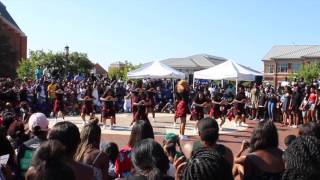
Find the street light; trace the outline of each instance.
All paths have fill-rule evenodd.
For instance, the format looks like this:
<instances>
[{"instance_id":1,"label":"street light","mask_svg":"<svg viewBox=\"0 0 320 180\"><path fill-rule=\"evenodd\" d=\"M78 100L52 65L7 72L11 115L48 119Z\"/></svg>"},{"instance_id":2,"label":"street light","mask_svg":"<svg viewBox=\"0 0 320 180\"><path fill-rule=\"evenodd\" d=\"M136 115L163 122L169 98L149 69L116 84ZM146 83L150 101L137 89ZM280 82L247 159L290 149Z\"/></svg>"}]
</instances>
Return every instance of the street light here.
<instances>
[{"instance_id":1,"label":"street light","mask_svg":"<svg viewBox=\"0 0 320 180\"><path fill-rule=\"evenodd\" d=\"M65 47L65 54L67 58L69 55L69 46L67 44Z\"/></svg>"},{"instance_id":2,"label":"street light","mask_svg":"<svg viewBox=\"0 0 320 180\"><path fill-rule=\"evenodd\" d=\"M64 49L65 51L65 75L67 76L68 71L67 73L67 67L69 64L68 58L69 54L69 47L67 44Z\"/></svg>"}]
</instances>

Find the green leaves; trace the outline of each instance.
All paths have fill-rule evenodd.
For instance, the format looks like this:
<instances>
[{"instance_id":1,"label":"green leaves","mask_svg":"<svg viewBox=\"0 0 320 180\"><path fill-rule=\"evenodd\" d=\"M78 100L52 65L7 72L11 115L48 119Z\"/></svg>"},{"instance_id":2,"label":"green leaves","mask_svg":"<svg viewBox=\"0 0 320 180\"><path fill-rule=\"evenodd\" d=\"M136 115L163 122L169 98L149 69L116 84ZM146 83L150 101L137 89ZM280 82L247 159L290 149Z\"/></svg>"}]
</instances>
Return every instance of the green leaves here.
<instances>
[{"instance_id":1,"label":"green leaves","mask_svg":"<svg viewBox=\"0 0 320 180\"><path fill-rule=\"evenodd\" d=\"M22 61L17 70L19 78L28 77L34 79L34 74L35 70L38 65L42 66L44 68L48 68L52 70L54 69L58 70L59 74L66 76L67 72L73 73L74 75L78 73L82 73L86 74L90 72L94 65L88 58L85 53L73 52L67 57L64 53L59 52L55 53L51 51L45 52L42 50L38 50L34 51L31 51L28 59Z\"/></svg>"},{"instance_id":2,"label":"green leaves","mask_svg":"<svg viewBox=\"0 0 320 180\"><path fill-rule=\"evenodd\" d=\"M114 68L116 67L109 68L108 74L111 79L116 79L127 80L127 76L128 72L136 69L140 67L142 65L133 65L132 63L128 63L126 60L125 65L125 66L121 68Z\"/></svg>"},{"instance_id":3,"label":"green leaves","mask_svg":"<svg viewBox=\"0 0 320 180\"><path fill-rule=\"evenodd\" d=\"M302 66L302 67L297 73L292 75L291 78L291 79L296 78L304 78L304 81L309 84L313 82L312 81L318 78L320 74L320 64L318 63L309 63L311 64L306 64Z\"/></svg>"}]
</instances>

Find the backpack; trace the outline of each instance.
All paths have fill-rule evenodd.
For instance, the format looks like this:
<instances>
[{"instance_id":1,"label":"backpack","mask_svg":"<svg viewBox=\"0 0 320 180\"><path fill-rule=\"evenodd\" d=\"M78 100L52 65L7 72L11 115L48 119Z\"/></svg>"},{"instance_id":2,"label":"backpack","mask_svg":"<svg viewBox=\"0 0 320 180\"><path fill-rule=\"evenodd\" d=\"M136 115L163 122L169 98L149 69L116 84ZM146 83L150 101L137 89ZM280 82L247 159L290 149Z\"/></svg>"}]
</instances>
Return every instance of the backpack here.
<instances>
[{"instance_id":1,"label":"backpack","mask_svg":"<svg viewBox=\"0 0 320 180\"><path fill-rule=\"evenodd\" d=\"M20 174L19 176L23 178L25 174L31 165L34 152L35 152L40 145L39 143L34 143L29 146L25 144L23 144L19 147L17 160L18 162L18 167Z\"/></svg>"}]
</instances>

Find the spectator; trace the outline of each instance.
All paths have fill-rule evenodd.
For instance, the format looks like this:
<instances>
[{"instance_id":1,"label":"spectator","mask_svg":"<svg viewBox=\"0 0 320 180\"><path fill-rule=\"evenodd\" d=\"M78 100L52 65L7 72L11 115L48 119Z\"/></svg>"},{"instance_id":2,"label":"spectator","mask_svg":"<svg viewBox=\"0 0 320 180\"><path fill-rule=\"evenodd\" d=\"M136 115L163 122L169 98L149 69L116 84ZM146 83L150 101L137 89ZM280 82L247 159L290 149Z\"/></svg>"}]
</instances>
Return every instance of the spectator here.
<instances>
[{"instance_id":1,"label":"spectator","mask_svg":"<svg viewBox=\"0 0 320 180\"><path fill-rule=\"evenodd\" d=\"M173 163L174 159L176 156L179 157L183 156L182 150L178 135L177 135L173 133L169 133L165 135L163 142L163 147L169 159L169 161ZM178 146L180 150L180 152L176 150L176 146Z\"/></svg>"},{"instance_id":2,"label":"spectator","mask_svg":"<svg viewBox=\"0 0 320 180\"><path fill-rule=\"evenodd\" d=\"M288 147L297 137L294 135L290 135L286 136L286 138L284 140L284 144Z\"/></svg>"},{"instance_id":3,"label":"spectator","mask_svg":"<svg viewBox=\"0 0 320 180\"><path fill-rule=\"evenodd\" d=\"M154 135L152 127L148 122L142 120L138 120L134 125L131 131L131 136L130 134L128 145L125 146L120 149L119 156L117 160L116 161L116 168L117 176L122 177L127 177L131 175L132 166L131 157L132 149L136 143L144 139L150 138L154 139Z\"/></svg>"},{"instance_id":4,"label":"spectator","mask_svg":"<svg viewBox=\"0 0 320 180\"><path fill-rule=\"evenodd\" d=\"M192 154L197 151L198 148L205 147L210 148L215 151L216 151L229 162L230 165L234 164L233 163L233 155L231 150L227 147L221 144L217 144L217 143L219 136L219 128L218 124L214 119L208 118L203 118L199 123L199 131L200 141L196 141L193 143L192 150ZM187 146L186 151L186 152L190 152L190 151Z\"/></svg>"},{"instance_id":5,"label":"spectator","mask_svg":"<svg viewBox=\"0 0 320 180\"><path fill-rule=\"evenodd\" d=\"M85 125L82 130L80 136L80 143L78 147L77 151L75 155L75 160L89 165L93 168L94 172L95 179L106 180L108 179L108 163L108 159L107 155L103 152L99 150L100 144L101 134L101 130L98 124L98 120L96 119Z\"/></svg>"},{"instance_id":6,"label":"spectator","mask_svg":"<svg viewBox=\"0 0 320 180\"><path fill-rule=\"evenodd\" d=\"M35 153L33 158L32 161L32 165L29 169L26 174L26 180L57 180L55 179L64 180L76 180L75 175L71 167L66 162L67 156L66 158L65 150L64 146L58 141L53 140L49 140L49 141L44 142Z\"/></svg>"},{"instance_id":7,"label":"spectator","mask_svg":"<svg viewBox=\"0 0 320 180\"><path fill-rule=\"evenodd\" d=\"M203 180L207 179L222 180L231 180L233 179L230 165L218 152L214 151L210 148L201 147L195 151L190 159L187 163L181 163L181 159L183 159L183 157L175 163L177 169L176 176L175 180Z\"/></svg>"},{"instance_id":8,"label":"spectator","mask_svg":"<svg viewBox=\"0 0 320 180\"><path fill-rule=\"evenodd\" d=\"M306 124L304 124L301 126L300 126L298 134L301 136L313 136L317 138L318 139L320 139L320 125L314 122L310 122Z\"/></svg>"},{"instance_id":9,"label":"spectator","mask_svg":"<svg viewBox=\"0 0 320 180\"><path fill-rule=\"evenodd\" d=\"M284 158L286 163L286 169L283 174L282 180L318 180L320 176L320 170L319 172L320 164L320 142L317 138L310 136L301 136L291 143L288 147L284 154Z\"/></svg>"},{"instance_id":10,"label":"spectator","mask_svg":"<svg viewBox=\"0 0 320 180\"><path fill-rule=\"evenodd\" d=\"M46 139L47 134L48 130L49 122L46 116L42 113L35 113L30 116L28 124L29 126L29 131L31 131L31 139L25 142L19 147L17 155L18 159L19 176L22 178L23 177L24 177L26 171L27 171L31 164L32 159L32 155L40 146Z\"/></svg>"},{"instance_id":11,"label":"spectator","mask_svg":"<svg viewBox=\"0 0 320 180\"><path fill-rule=\"evenodd\" d=\"M11 145L9 140L6 138L3 127L1 128L0 129L0 156L7 155L9 155L9 158L7 164L5 165L0 164L0 171L5 178L11 178L10 174L11 174L12 171L15 172L14 170L16 170L16 165L15 160L16 158L14 150Z\"/></svg>"},{"instance_id":12,"label":"spectator","mask_svg":"<svg viewBox=\"0 0 320 180\"><path fill-rule=\"evenodd\" d=\"M50 131L48 135L48 139L51 140L56 140L60 142L61 144L65 146L66 161L65 161L72 169L76 177L76 180L91 180L94 175L93 169L89 166L76 161L73 158L76 152L78 146L80 142L80 134L77 126L72 123L67 121L62 121L64 122L59 122L54 125Z\"/></svg>"},{"instance_id":13,"label":"spectator","mask_svg":"<svg viewBox=\"0 0 320 180\"><path fill-rule=\"evenodd\" d=\"M161 145L152 139L145 139L136 143L133 149L132 154L132 162L134 166L135 172L134 176L129 176L127 179L131 180L132 179L158 180L173 180L174 178L167 176L166 173L168 171L169 167L169 162L168 158L165 154Z\"/></svg>"},{"instance_id":14,"label":"spectator","mask_svg":"<svg viewBox=\"0 0 320 180\"><path fill-rule=\"evenodd\" d=\"M100 148L102 152L106 153L106 156L107 154L109 160L108 165L109 163L108 175L109 179L115 179L117 178L115 166L116 159L118 158L119 153L119 149L117 144L113 142L111 142L106 144L102 143L101 146L101 148Z\"/></svg>"},{"instance_id":15,"label":"spectator","mask_svg":"<svg viewBox=\"0 0 320 180\"><path fill-rule=\"evenodd\" d=\"M260 121L253 131L250 142L249 146L247 146L243 143L242 147L236 158L235 162L234 175L239 175L241 179L267 179L280 180L284 169L284 164L282 158L282 151L278 147L278 135L277 130L275 126L272 121L264 120L266 121ZM241 156L242 152L248 147L249 147L249 153L245 156Z\"/></svg>"}]
</instances>

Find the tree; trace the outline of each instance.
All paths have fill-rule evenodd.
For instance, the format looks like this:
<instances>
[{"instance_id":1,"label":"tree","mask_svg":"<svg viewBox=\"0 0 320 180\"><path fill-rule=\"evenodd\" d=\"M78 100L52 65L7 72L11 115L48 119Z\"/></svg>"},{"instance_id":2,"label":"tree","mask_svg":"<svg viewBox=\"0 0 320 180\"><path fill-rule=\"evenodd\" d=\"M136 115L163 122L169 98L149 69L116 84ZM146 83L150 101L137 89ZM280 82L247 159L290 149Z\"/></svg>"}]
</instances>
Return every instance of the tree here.
<instances>
[{"instance_id":1,"label":"tree","mask_svg":"<svg viewBox=\"0 0 320 180\"><path fill-rule=\"evenodd\" d=\"M125 66L120 68L116 68L116 67L109 68L108 74L111 79L116 79L127 80L128 78L127 76L128 72L129 72L138 68L142 65L141 64L137 65L133 65L132 63L128 63L126 60L125 65Z\"/></svg>"},{"instance_id":2,"label":"tree","mask_svg":"<svg viewBox=\"0 0 320 180\"><path fill-rule=\"evenodd\" d=\"M17 70L19 77L27 77L34 78L34 74L35 70L38 65L43 66L41 67L50 69L52 73L58 77L62 77L66 76L66 72L70 72L74 74L80 73L89 74L94 64L90 61L85 53L73 52L67 57L61 52L55 53L51 51L45 52L41 50L37 50L35 51L29 51L29 58L21 62Z\"/></svg>"},{"instance_id":3,"label":"tree","mask_svg":"<svg viewBox=\"0 0 320 180\"><path fill-rule=\"evenodd\" d=\"M9 41L9 38L4 31L0 28L0 77L14 77L16 76L15 69L17 65L17 54L16 52L11 45Z\"/></svg>"},{"instance_id":4,"label":"tree","mask_svg":"<svg viewBox=\"0 0 320 180\"><path fill-rule=\"evenodd\" d=\"M291 79L296 78L303 78L305 82L309 84L313 82L312 81L318 78L320 74L320 64L318 63L313 63L309 64L306 64L302 66L298 72L290 76Z\"/></svg>"}]
</instances>

